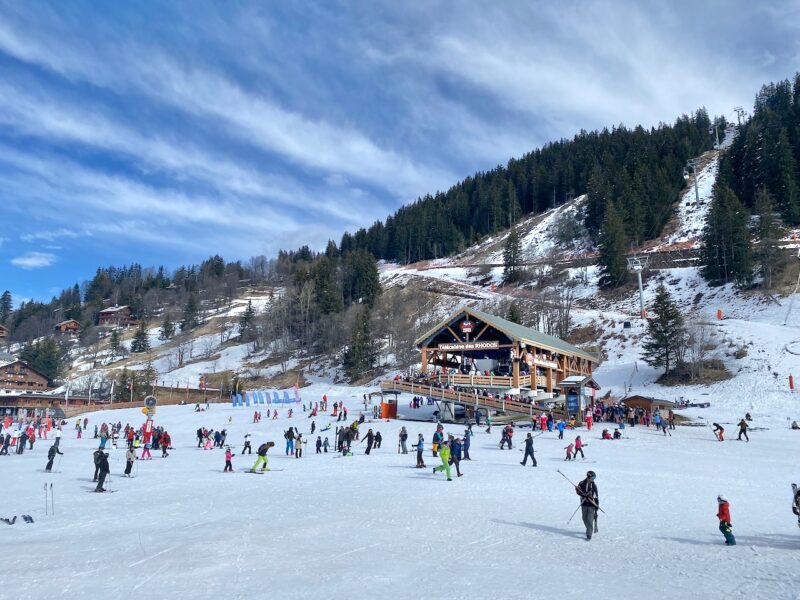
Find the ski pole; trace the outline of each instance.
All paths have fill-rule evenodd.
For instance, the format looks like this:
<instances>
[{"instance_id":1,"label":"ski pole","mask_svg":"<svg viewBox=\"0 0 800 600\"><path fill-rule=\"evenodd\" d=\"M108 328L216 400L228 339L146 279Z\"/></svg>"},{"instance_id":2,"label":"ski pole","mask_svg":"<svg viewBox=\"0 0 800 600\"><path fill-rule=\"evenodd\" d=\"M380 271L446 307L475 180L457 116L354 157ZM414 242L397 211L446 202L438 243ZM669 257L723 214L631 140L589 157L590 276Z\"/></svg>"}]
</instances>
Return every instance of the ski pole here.
<instances>
[{"instance_id":1,"label":"ski pole","mask_svg":"<svg viewBox=\"0 0 800 600\"><path fill-rule=\"evenodd\" d=\"M60 467L60 463L62 459L63 455L64 454L59 454L58 459L58 461L56 465L56 472L59 472Z\"/></svg>"},{"instance_id":2,"label":"ski pole","mask_svg":"<svg viewBox=\"0 0 800 600\"><path fill-rule=\"evenodd\" d=\"M580 496L590 501L595 507L599 511L604 513L603 509L599 507L595 501L587 496L580 494ZM557 472L563 476L575 489L579 490L578 486L576 485L568 478L558 468Z\"/></svg>"},{"instance_id":3,"label":"ski pole","mask_svg":"<svg viewBox=\"0 0 800 600\"><path fill-rule=\"evenodd\" d=\"M44 484L45 498L45 503L46 513L44 514L48 515L48 504L47 487L47 483Z\"/></svg>"},{"instance_id":4,"label":"ski pole","mask_svg":"<svg viewBox=\"0 0 800 600\"><path fill-rule=\"evenodd\" d=\"M50 491L51 499L50 497L51 511L53 517L55 513L54 508L54 502L53 485L51 481L50 486Z\"/></svg>"},{"instance_id":5,"label":"ski pole","mask_svg":"<svg viewBox=\"0 0 800 600\"><path fill-rule=\"evenodd\" d=\"M580 503L579 505L573 513L569 520L567 521L567 525L569 525L571 521L580 509L581 507Z\"/></svg>"}]
</instances>

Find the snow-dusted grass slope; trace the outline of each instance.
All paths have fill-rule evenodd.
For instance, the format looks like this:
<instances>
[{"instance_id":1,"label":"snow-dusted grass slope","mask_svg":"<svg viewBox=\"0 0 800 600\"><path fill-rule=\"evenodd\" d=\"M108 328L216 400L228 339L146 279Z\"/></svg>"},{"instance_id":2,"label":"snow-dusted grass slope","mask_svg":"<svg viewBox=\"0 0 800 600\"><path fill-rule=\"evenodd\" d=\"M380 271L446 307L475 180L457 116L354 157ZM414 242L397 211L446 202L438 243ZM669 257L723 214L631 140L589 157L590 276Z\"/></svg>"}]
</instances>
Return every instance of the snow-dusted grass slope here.
<instances>
[{"instance_id":1,"label":"snow-dusted grass slope","mask_svg":"<svg viewBox=\"0 0 800 600\"><path fill-rule=\"evenodd\" d=\"M670 439L644 428L627 429L628 439L610 443L599 440L599 428L584 434L587 462L564 463L562 442L552 433L536 439L538 469L519 466L522 430L517 431L514 451L499 451L497 428L489 436L477 427L464 477L450 482L428 470L413 470L414 456L397 455L397 430L405 423L413 440L420 431L429 443L434 425L421 422L371 424L384 435L384 447L365 457L359 445L353 458L314 455L311 438L303 460L284 457L282 430L291 424L308 433L310 422L303 413L251 425L252 410L213 405L208 413L193 413L193 406L160 408L155 421L170 430L175 448L168 459L155 458L139 465L137 479L122 479L123 449L111 452L113 494L91 494L93 439L77 440L69 427L65 435L60 474L44 475L46 441L21 456L0 457L3 516L32 514L36 524L0 525L5 551L2 596L15 599L152 598L297 599L516 598L794 598L800 578L800 531L790 510L790 481L798 479L796 453L800 435L773 422L754 422L770 429L751 433L751 442L716 442L708 427L680 427ZM223 474L223 451L197 451L194 432L200 426L229 429L229 441L240 450L244 432L252 432L255 446L270 438L278 444L270 453L271 472L261 476L241 473L255 458L235 456L236 474ZM596 470L602 508L597 536L586 543L578 516L568 525L578 497L556 471L559 467L576 482L590 469ZM727 548L717 528L715 496L721 491L729 496L738 547ZM363 390L316 385L302 390L306 399L346 400L354 417ZM90 414L90 427L104 419L141 423L139 409ZM56 516L44 517L43 483L54 482ZM319 428L331 420L324 416L315 419ZM706 412L711 420L719 418L713 407ZM462 427L447 426L445 431L462 432ZM427 464L438 464L427 451Z\"/></svg>"}]
</instances>

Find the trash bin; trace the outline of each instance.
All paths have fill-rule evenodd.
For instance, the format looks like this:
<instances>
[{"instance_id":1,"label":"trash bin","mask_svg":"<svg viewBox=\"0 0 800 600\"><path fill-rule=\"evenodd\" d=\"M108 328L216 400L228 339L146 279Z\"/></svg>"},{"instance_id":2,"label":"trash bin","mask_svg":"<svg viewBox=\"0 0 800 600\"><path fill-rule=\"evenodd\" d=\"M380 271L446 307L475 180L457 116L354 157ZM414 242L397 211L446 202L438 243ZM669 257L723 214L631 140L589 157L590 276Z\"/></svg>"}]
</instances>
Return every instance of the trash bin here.
<instances>
[{"instance_id":1,"label":"trash bin","mask_svg":"<svg viewBox=\"0 0 800 600\"><path fill-rule=\"evenodd\" d=\"M381 419L397 419L397 403L396 399L389 399L385 400L381 403Z\"/></svg>"}]
</instances>

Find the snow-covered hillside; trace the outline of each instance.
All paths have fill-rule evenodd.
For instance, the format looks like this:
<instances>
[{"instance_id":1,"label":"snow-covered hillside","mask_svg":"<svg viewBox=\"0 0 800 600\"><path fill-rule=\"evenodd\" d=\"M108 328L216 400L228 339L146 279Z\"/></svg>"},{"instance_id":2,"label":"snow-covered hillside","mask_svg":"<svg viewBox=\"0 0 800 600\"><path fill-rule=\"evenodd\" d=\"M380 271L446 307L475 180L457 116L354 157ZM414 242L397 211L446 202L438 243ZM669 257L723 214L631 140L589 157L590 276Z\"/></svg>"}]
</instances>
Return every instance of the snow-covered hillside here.
<instances>
[{"instance_id":1,"label":"snow-covered hillside","mask_svg":"<svg viewBox=\"0 0 800 600\"><path fill-rule=\"evenodd\" d=\"M449 481L429 469L440 462L425 451L426 469L414 469L414 454L397 454L397 430L406 425L412 441L421 433L429 443L435 426L429 422L367 422L360 428L380 431L385 442L367 457L361 443L350 457L314 453L311 419L301 412L252 425L252 410L212 404L209 412L195 413L192 406L159 408L155 422L170 432L174 447L169 457L137 462L132 479L123 478L124 449L110 450L112 494L94 494L92 451L98 443L89 436L77 441L71 426L66 429L56 474L43 474L48 442L38 440L32 453L0 457L3 488L2 517L18 516L13 527L0 523L5 544L3 597L25 600L91 598L100 593L115 598L318 598L393 599L400 597L450 599L500 597L507 599L613 598L623 600L663 595L670 598L793 598L800 580L800 531L790 509L790 482L798 478L795 449L799 436L777 418L756 417L749 442L717 442L708 427L678 427L669 438L646 427L627 428L621 441L600 441L600 428L567 433L564 442L549 432L534 440L538 468L520 466L522 429L517 430L512 451L498 449L499 432L476 427L470 450L472 461L462 461L463 477ZM596 471L601 509L597 534L587 543L580 514L571 518L579 499L557 469L577 483L589 469ZM197 450L195 432L198 427L226 428L235 452L233 473L223 473L223 450ZM317 385L302 390L305 400L346 401L354 418L363 389ZM269 439L277 444L268 454L271 471L259 476L243 472L255 462L254 455L240 456L244 433L252 434L255 447ZM737 547L726 547L717 526L717 494L729 498ZM302 460L285 456L282 432L293 425L310 439ZM141 425L139 409L89 414L89 429L106 420ZM563 447L579 433L584 438L586 459L565 463ZM56 514L46 517L43 486L52 483ZM730 398L733 417L751 406L744 397ZM713 420L728 421L714 406L703 413ZM315 419L317 430L336 421L324 414ZM446 430L461 435L464 427L446 426ZM34 524L22 523L22 514L33 516Z\"/></svg>"}]
</instances>

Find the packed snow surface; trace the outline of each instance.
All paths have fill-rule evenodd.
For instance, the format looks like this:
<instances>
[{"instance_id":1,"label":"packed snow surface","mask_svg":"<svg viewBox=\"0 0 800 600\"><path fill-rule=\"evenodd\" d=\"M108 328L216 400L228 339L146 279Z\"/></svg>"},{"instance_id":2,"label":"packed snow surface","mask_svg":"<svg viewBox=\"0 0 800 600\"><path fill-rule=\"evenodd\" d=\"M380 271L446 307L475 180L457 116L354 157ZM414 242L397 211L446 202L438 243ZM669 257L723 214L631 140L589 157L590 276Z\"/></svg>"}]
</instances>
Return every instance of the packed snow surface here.
<instances>
[{"instance_id":1,"label":"packed snow surface","mask_svg":"<svg viewBox=\"0 0 800 600\"><path fill-rule=\"evenodd\" d=\"M420 420L365 423L383 435L383 447L365 456L363 444L356 446L352 457L315 453L309 418L298 408L290 420L282 407L279 419L252 424L253 409L213 404L208 412L194 413L194 406L159 407L155 422L170 431L174 447L169 457L138 462L133 479L123 479L124 449L110 450L112 494L94 494L92 452L98 443L89 436L76 440L73 418L65 429L59 473L43 473L49 441L39 440L31 453L0 457L1 517L19 516L15 526L0 525L6 547L1 597L18 599L93 598L221 598L225 599L392 598L617 598L796 598L800 575L800 530L790 510L790 482L800 480L796 459L800 433L789 429L783 416L756 415L749 443L736 441L734 421L745 408L738 398L709 398L713 406L690 413L696 422L724 421L728 440L718 443L708 426L679 426L670 438L645 427L626 428L622 441L600 441L600 427L566 432L569 442L579 433L587 444L585 461L564 462L564 445L553 432L535 439L538 468L522 467L519 448L527 430L518 427L512 451L498 449L500 429L475 428L470 461L462 463L464 476L450 482L429 470L440 462L429 451L435 424ZM598 535L586 542L579 514L567 524L579 500L557 469L577 483L588 469L596 471L601 507ZM315 384L302 390L304 400L346 401L350 421L358 416L363 389ZM196 449L195 431L199 426L228 430L228 442L235 446L234 473L223 473L224 451ZM264 440L275 441L266 475L246 474L256 455L239 456L245 432L252 433L255 448ZM397 433L404 424L412 441L425 434L427 469L414 469L414 454L397 454ZM725 547L715 517L719 492L729 496L736 547ZM298 427L309 440L302 460L285 456L282 433L289 425ZM105 420L140 425L144 415L137 409L89 413L89 430ZM44 516L44 485L53 482L56 516ZM431 411L412 411L401 395L401 412L422 419ZM315 419L317 431L335 419L323 414ZM463 426L445 425L445 432L463 433ZM33 515L34 525L21 522L21 514ZM333 441L333 430L320 434Z\"/></svg>"}]
</instances>

